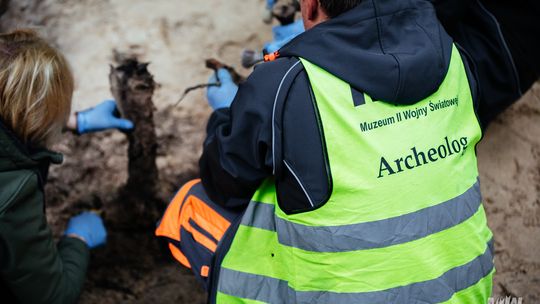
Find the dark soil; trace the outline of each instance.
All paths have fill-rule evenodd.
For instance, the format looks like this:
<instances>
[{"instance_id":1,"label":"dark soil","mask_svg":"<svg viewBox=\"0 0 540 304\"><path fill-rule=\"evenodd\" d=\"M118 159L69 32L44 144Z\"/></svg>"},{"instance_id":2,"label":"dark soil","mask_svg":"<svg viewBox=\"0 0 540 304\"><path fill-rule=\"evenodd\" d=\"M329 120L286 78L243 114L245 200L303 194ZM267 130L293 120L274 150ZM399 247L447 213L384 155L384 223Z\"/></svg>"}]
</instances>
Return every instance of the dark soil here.
<instances>
[{"instance_id":1,"label":"dark soil","mask_svg":"<svg viewBox=\"0 0 540 304\"><path fill-rule=\"evenodd\" d=\"M127 179L127 154L128 144L126 138L122 133L112 132L77 137L67 133L60 148L65 154L66 160L62 166L53 168L46 190L49 222L57 236L62 232L69 217L85 210L98 210L103 216L108 232L108 241L106 246L92 251L92 258L87 280L81 299L82 303L204 303L206 299L205 293L195 280L190 271L182 267L174 260L160 241L153 236L153 228L146 225L147 217L140 220L136 214L130 211L139 201L121 191ZM182 170L180 167L176 173L172 167L161 172L161 179L158 183L158 194L162 197L155 199L156 208L160 213L167 207L163 202L168 201L180 185L197 176L197 170L194 164ZM172 153L169 149L179 149L183 142L179 132L172 129L166 132L161 131L158 140L160 144L159 154ZM178 130L185 130L189 132L191 119L175 119L168 114L158 113L157 119L177 122ZM152 222L157 222L160 217L155 217Z\"/></svg>"}]
</instances>

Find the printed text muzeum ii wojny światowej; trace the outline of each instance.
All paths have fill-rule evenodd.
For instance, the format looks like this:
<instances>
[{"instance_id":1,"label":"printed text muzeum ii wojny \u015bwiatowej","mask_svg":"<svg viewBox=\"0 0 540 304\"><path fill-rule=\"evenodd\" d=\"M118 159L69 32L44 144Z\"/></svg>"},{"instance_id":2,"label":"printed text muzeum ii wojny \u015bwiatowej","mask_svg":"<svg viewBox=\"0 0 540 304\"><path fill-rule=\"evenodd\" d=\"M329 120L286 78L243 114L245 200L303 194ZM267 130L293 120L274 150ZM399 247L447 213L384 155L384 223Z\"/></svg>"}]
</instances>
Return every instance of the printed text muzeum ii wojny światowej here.
<instances>
[{"instance_id":1,"label":"printed text muzeum ii wojny \u015bwiatowej","mask_svg":"<svg viewBox=\"0 0 540 304\"><path fill-rule=\"evenodd\" d=\"M446 136L433 146L427 149L421 150L414 146L409 149L407 154L401 157L390 160L381 155L378 173L378 178L400 173L408 170L412 170L418 167L450 157L461 155L464 153L468 145L468 138L464 137L450 138ZM459 100L457 97L452 99L447 99L436 102L430 102L425 106L399 111L393 116L374 121L361 123L360 128L362 132L368 132L378 128L382 128L398 124L403 121L425 118L431 113L452 107L459 107Z\"/></svg>"}]
</instances>

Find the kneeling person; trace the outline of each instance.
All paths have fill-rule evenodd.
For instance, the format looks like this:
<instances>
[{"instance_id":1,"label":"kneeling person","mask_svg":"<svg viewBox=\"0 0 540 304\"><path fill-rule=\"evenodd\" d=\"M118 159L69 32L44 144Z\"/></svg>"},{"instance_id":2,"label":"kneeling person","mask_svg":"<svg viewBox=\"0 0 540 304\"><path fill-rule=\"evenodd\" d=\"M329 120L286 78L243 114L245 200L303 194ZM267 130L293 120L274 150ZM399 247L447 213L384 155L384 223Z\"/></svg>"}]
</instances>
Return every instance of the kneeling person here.
<instances>
[{"instance_id":1,"label":"kneeling person","mask_svg":"<svg viewBox=\"0 0 540 304\"><path fill-rule=\"evenodd\" d=\"M200 162L201 180L188 183L176 196L161 221L156 234L167 239L173 255L183 264L192 268L208 290L211 303L477 303L486 303L491 294L493 266L492 234L487 225L480 192L475 147L483 134L475 110L481 100L469 62L440 24L431 1L368 1L302 0L301 5L304 24L307 30L268 58L278 58L260 65L238 90L225 70L218 71L223 86L209 88L208 98L215 110L208 124L208 134ZM392 122L372 129L361 127L363 123L390 118ZM421 108L429 109L413 118L403 113L420 113ZM449 104L433 111L429 104Z\"/></svg>"}]
</instances>

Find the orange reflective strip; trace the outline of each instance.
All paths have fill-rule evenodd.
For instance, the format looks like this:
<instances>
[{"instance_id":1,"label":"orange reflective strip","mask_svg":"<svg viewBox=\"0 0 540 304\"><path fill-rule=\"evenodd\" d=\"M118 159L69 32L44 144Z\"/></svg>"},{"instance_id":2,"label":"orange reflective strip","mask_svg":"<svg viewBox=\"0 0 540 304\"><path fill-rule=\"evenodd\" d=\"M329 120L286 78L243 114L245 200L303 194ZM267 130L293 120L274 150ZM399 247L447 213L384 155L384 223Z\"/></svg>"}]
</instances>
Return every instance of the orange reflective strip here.
<instances>
[{"instance_id":1,"label":"orange reflective strip","mask_svg":"<svg viewBox=\"0 0 540 304\"><path fill-rule=\"evenodd\" d=\"M159 226L158 227L155 232L155 236L161 236L170 238L175 240L180 241L180 228L181 224L180 217L180 209L185 198L190 189L196 184L200 182L200 179L195 179L185 184L181 189L175 196L165 212Z\"/></svg>"},{"instance_id":2,"label":"orange reflective strip","mask_svg":"<svg viewBox=\"0 0 540 304\"><path fill-rule=\"evenodd\" d=\"M202 265L201 272L202 273L200 273L202 277L208 277L209 273L209 267L205 265L203 267Z\"/></svg>"},{"instance_id":3,"label":"orange reflective strip","mask_svg":"<svg viewBox=\"0 0 540 304\"><path fill-rule=\"evenodd\" d=\"M201 233L192 227L188 222L182 224L182 227L184 227L186 231L190 232L196 242L202 245L208 249L213 252L215 252L217 248L217 244Z\"/></svg>"},{"instance_id":4,"label":"orange reflective strip","mask_svg":"<svg viewBox=\"0 0 540 304\"><path fill-rule=\"evenodd\" d=\"M193 219L195 223L205 230L211 235L218 241L222 238L226 230L222 230L221 228L217 227L210 222L205 218L202 216L198 214L194 214L194 218Z\"/></svg>"},{"instance_id":5,"label":"orange reflective strip","mask_svg":"<svg viewBox=\"0 0 540 304\"><path fill-rule=\"evenodd\" d=\"M192 218L200 227L204 229L210 234L217 240L219 241L228 228L230 227L231 223L204 202L198 198L194 196L190 196L188 199L193 209L193 214Z\"/></svg>"},{"instance_id":6,"label":"orange reflective strip","mask_svg":"<svg viewBox=\"0 0 540 304\"><path fill-rule=\"evenodd\" d=\"M174 258L186 267L191 269L191 266L189 262L185 256L178 248L171 244L169 244L169 248Z\"/></svg>"}]
</instances>

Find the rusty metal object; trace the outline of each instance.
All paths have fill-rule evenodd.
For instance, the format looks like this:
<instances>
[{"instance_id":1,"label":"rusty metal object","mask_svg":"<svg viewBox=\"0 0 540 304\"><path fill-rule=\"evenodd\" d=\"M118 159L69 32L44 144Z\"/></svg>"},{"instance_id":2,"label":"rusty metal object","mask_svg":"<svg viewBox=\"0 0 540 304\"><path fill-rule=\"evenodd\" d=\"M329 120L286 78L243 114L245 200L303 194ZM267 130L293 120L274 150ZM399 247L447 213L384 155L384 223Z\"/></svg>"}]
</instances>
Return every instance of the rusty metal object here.
<instances>
[{"instance_id":1,"label":"rusty metal object","mask_svg":"<svg viewBox=\"0 0 540 304\"><path fill-rule=\"evenodd\" d=\"M206 67L215 71L216 73L219 69L223 68L227 69L231 75L233 80L237 85L245 81L246 79L242 75L238 74L234 68L223 63L215 59L211 58L212 59L208 59L204 62L206 63ZM219 83L219 79L218 77L218 81Z\"/></svg>"},{"instance_id":2,"label":"rusty metal object","mask_svg":"<svg viewBox=\"0 0 540 304\"><path fill-rule=\"evenodd\" d=\"M218 87L222 85L221 84L217 71L222 68L224 68L228 70L232 77L233 82L234 82L238 85L247 79L241 75L232 67L225 64L221 62L216 59L211 58L206 60L205 63L206 67L213 70L215 74L217 82L213 83L208 83L200 84L186 88L180 98L175 105L175 106L181 103L189 93L195 90L216 86Z\"/></svg>"}]
</instances>

